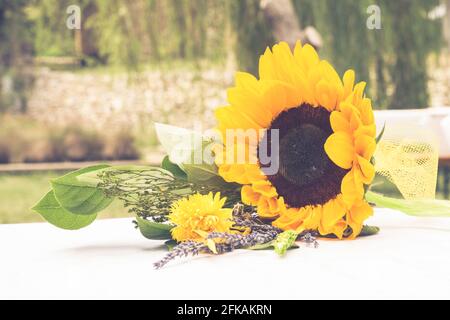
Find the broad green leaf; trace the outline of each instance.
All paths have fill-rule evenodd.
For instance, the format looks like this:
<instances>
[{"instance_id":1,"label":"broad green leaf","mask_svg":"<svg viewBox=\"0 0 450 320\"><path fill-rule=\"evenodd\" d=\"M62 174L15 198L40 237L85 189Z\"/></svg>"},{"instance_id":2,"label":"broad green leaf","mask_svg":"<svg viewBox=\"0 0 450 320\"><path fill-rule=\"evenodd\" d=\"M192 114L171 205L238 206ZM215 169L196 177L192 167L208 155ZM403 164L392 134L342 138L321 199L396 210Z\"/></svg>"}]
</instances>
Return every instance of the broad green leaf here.
<instances>
[{"instance_id":1,"label":"broad green leaf","mask_svg":"<svg viewBox=\"0 0 450 320\"><path fill-rule=\"evenodd\" d=\"M397 210L412 216L427 217L450 217L450 201L445 200L423 199L413 200L399 199L387 197L377 193L370 191L366 192L366 200L380 207L388 208Z\"/></svg>"},{"instance_id":2,"label":"broad green leaf","mask_svg":"<svg viewBox=\"0 0 450 320\"><path fill-rule=\"evenodd\" d=\"M187 174L176 164L170 161L169 157L167 156L165 156L162 162L161 167L166 170L172 173L175 177L183 179L187 179Z\"/></svg>"},{"instance_id":3,"label":"broad green leaf","mask_svg":"<svg viewBox=\"0 0 450 320\"><path fill-rule=\"evenodd\" d=\"M55 198L64 209L72 213L82 215L91 215L99 212L109 206L114 199L106 197L102 190L96 187L79 180L77 178L79 175L109 167L106 165L97 165L78 170L56 179L52 181Z\"/></svg>"},{"instance_id":4,"label":"broad green leaf","mask_svg":"<svg viewBox=\"0 0 450 320\"><path fill-rule=\"evenodd\" d=\"M359 235L359 237L365 237L375 235L379 233L380 229L379 227L373 226L364 225Z\"/></svg>"},{"instance_id":5,"label":"broad green leaf","mask_svg":"<svg viewBox=\"0 0 450 320\"><path fill-rule=\"evenodd\" d=\"M154 222L144 219L140 217L136 217L137 223L140 231L143 236L148 239L155 240L165 240L172 239L170 230L175 226L169 224L159 223Z\"/></svg>"},{"instance_id":6,"label":"broad green leaf","mask_svg":"<svg viewBox=\"0 0 450 320\"><path fill-rule=\"evenodd\" d=\"M210 146L212 142L207 140L203 140L201 144L200 144L193 150L190 159L193 161L187 162L182 164L183 169L187 174L189 181L194 182L202 183L206 182L216 184L224 182L222 178L218 175L218 169L217 165L213 161L213 155L209 153L209 159L205 159L202 157L202 159L196 159L199 158L195 155L205 155L205 150Z\"/></svg>"},{"instance_id":7,"label":"broad green leaf","mask_svg":"<svg viewBox=\"0 0 450 320\"><path fill-rule=\"evenodd\" d=\"M38 213L47 221L57 227L68 230L77 230L87 226L91 224L95 220L97 216L96 214L88 215L80 215L74 214L62 208L56 199L52 190L46 194L38 204L34 207L32 209Z\"/></svg>"},{"instance_id":8,"label":"broad green leaf","mask_svg":"<svg viewBox=\"0 0 450 320\"><path fill-rule=\"evenodd\" d=\"M228 184L218 175L218 169L216 165L213 161L213 157L210 153L210 159L204 159L205 150L211 145L212 141L208 138L203 137L200 133L182 128L156 123L155 128L159 139L168 156L170 162L180 167L187 175L188 181L195 183L201 183L218 186L224 186Z\"/></svg>"},{"instance_id":9,"label":"broad green leaf","mask_svg":"<svg viewBox=\"0 0 450 320\"><path fill-rule=\"evenodd\" d=\"M171 162L177 164L184 170L183 163L187 163L191 162L192 152L194 150L201 146L203 139L202 135L192 130L159 123L155 123L155 129L160 142Z\"/></svg>"}]
</instances>

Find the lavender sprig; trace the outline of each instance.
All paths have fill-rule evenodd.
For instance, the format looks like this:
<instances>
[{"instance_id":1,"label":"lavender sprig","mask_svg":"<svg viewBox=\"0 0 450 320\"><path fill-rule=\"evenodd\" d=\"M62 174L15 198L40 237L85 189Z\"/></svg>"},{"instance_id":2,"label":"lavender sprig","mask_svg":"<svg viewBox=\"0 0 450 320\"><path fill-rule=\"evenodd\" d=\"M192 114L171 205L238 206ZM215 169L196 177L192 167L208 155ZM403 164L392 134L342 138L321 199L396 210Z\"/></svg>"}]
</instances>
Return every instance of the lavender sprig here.
<instances>
[{"instance_id":1,"label":"lavender sprig","mask_svg":"<svg viewBox=\"0 0 450 320\"><path fill-rule=\"evenodd\" d=\"M238 233L225 233L213 232L208 235L207 240L213 240L217 254L221 254L231 252L236 249L248 248L273 242L284 231L264 222L259 219L256 213L252 212L245 212L245 207L241 204L237 204L233 209L233 228L249 228L250 234ZM215 253L205 244L200 242L190 241L186 241L179 244L161 260L155 263L154 266L156 269L160 269L172 260L178 257L186 257L190 255L195 256L201 253ZM318 245L316 238L317 233L313 231L305 231L298 236L299 240L307 244L307 246L312 244L316 249Z\"/></svg>"},{"instance_id":2,"label":"lavender sprig","mask_svg":"<svg viewBox=\"0 0 450 320\"><path fill-rule=\"evenodd\" d=\"M178 257L183 258L181 257L186 257L190 255L195 256L202 252L206 252L210 251L207 246L202 243L193 241L186 241L181 243L176 246L162 259L155 263L154 264L155 269L159 269L166 265L170 261Z\"/></svg>"}]
</instances>

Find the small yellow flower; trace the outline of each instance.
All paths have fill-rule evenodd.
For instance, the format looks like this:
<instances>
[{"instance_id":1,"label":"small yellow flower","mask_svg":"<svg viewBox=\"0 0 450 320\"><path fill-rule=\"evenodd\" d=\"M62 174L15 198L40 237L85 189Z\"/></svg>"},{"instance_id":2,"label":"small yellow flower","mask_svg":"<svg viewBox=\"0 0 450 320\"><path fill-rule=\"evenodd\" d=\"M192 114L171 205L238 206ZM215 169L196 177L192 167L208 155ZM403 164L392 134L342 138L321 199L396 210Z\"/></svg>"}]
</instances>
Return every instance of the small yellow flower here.
<instances>
[{"instance_id":1,"label":"small yellow flower","mask_svg":"<svg viewBox=\"0 0 450 320\"><path fill-rule=\"evenodd\" d=\"M207 195L195 194L177 201L173 203L169 216L169 220L177 226L172 229L172 238L180 242L190 240L201 242L205 240L205 235L211 232L229 232L232 225L232 209L223 208L226 198L220 198L220 192L213 195L211 192Z\"/></svg>"}]
</instances>

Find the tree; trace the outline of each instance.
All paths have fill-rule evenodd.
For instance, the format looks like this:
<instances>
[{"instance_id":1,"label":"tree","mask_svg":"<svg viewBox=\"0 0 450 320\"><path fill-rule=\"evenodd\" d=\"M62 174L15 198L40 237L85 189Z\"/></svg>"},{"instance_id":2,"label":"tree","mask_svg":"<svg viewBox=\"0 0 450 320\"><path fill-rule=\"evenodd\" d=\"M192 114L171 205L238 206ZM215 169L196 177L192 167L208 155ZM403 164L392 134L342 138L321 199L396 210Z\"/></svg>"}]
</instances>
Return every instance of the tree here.
<instances>
[{"instance_id":1,"label":"tree","mask_svg":"<svg viewBox=\"0 0 450 320\"><path fill-rule=\"evenodd\" d=\"M447 46L447 51L450 52L450 0L443 0L442 3L445 4L446 12L443 22L443 31Z\"/></svg>"},{"instance_id":2,"label":"tree","mask_svg":"<svg viewBox=\"0 0 450 320\"><path fill-rule=\"evenodd\" d=\"M433 42L433 35L440 34L438 30L429 28L432 23L427 16L428 11L435 6L439 4L439 1L409 0L398 0L396 1L386 1L386 5L395 16L392 20L393 40L393 49L395 53L395 58L393 67L391 70L391 75L395 90L389 105L392 108L427 108L429 99L427 86L428 78L426 61L428 54L435 45Z\"/></svg>"},{"instance_id":3,"label":"tree","mask_svg":"<svg viewBox=\"0 0 450 320\"><path fill-rule=\"evenodd\" d=\"M322 39L319 33L314 28L309 26L303 30L300 28L299 18L296 14L292 0L262 0L260 4L268 24L271 28L274 37L277 42L281 41L285 41L293 48L298 40L301 40L303 44L308 43L312 45L318 50L322 45Z\"/></svg>"},{"instance_id":4,"label":"tree","mask_svg":"<svg viewBox=\"0 0 450 320\"><path fill-rule=\"evenodd\" d=\"M0 6L0 89L2 89L4 79L8 79L10 83L9 93L3 94L3 90L0 90L0 111L5 111L11 108L15 111L19 111L25 113L27 109L27 101L29 90L33 84L33 75L29 67L32 63L31 58L33 51L33 46L30 22L25 14L24 9L31 2L27 0L1 0Z\"/></svg>"}]
</instances>

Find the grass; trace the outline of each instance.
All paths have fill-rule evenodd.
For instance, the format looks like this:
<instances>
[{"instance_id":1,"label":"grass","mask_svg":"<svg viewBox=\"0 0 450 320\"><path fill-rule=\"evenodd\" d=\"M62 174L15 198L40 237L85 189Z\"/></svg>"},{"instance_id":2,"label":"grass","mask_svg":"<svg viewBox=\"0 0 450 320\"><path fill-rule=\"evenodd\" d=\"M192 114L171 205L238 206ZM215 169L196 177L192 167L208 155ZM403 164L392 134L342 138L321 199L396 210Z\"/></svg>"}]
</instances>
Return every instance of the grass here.
<instances>
[{"instance_id":1,"label":"grass","mask_svg":"<svg viewBox=\"0 0 450 320\"><path fill-rule=\"evenodd\" d=\"M45 194L47 190L50 190L49 180L65 174L61 172L41 172L43 173L23 174L0 174L0 224L19 223L40 222L45 221L36 213L29 209L34 206ZM114 218L131 216L118 200L104 211L99 214L99 218Z\"/></svg>"}]
</instances>

